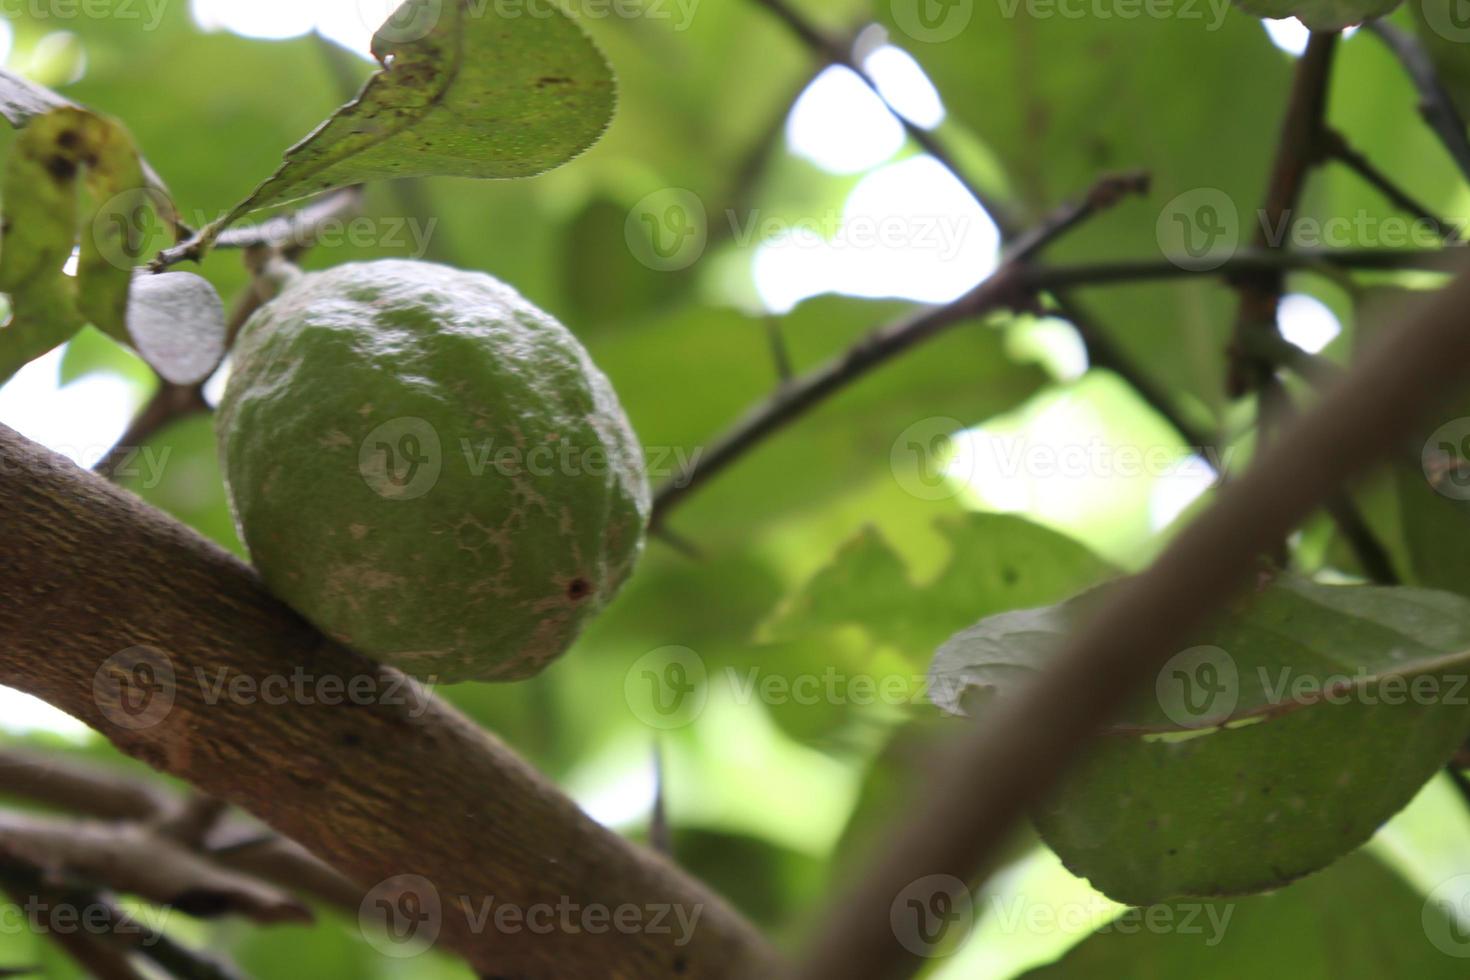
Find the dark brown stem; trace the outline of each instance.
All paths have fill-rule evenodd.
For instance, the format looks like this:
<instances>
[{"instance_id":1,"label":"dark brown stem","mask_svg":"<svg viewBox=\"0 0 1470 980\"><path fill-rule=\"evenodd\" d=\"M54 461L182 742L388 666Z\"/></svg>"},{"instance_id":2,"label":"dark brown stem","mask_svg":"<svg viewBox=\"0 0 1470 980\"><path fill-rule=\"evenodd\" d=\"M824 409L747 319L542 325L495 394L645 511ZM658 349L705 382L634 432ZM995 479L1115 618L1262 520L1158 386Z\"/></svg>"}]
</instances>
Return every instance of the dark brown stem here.
<instances>
[{"instance_id":1,"label":"dark brown stem","mask_svg":"<svg viewBox=\"0 0 1470 980\"><path fill-rule=\"evenodd\" d=\"M1341 133L1328 128L1323 134L1325 152L1355 172L1367 183L1376 189L1394 206L1426 223L1441 240L1451 244L1462 240L1459 232L1447 221L1434 214L1431 210L1402 188L1385 173L1379 169L1363 154L1352 146Z\"/></svg>"},{"instance_id":2,"label":"dark brown stem","mask_svg":"<svg viewBox=\"0 0 1470 980\"><path fill-rule=\"evenodd\" d=\"M1414 35L1382 20L1371 20L1366 28L1379 37L1401 63L1418 92L1420 99L1420 111L1427 124L1443 145L1465 178L1470 181L1470 139L1467 135L1466 123L1440 79L1431 57Z\"/></svg>"},{"instance_id":3,"label":"dark brown stem","mask_svg":"<svg viewBox=\"0 0 1470 980\"><path fill-rule=\"evenodd\" d=\"M861 980L907 976L917 965L915 954L901 946L890 927L891 904L916 880L938 873L967 881L989 873L1014 824L1057 783L1089 739L1171 654L1182 648L1207 617L1255 578L1258 555L1270 549L1341 488L1398 447L1429 409L1470 380L1470 333L1463 329L1462 311L1470 304L1470 273L1457 278L1423 309L1367 351L1347 377L1263 450L1252 470L1222 489L1213 508L1179 534L1149 571L1124 582L1091 620L1075 631L1051 666L1016 696L991 703L980 719L937 760L934 770L948 775L931 783L878 861L847 891L820 932L798 977Z\"/></svg>"}]
</instances>

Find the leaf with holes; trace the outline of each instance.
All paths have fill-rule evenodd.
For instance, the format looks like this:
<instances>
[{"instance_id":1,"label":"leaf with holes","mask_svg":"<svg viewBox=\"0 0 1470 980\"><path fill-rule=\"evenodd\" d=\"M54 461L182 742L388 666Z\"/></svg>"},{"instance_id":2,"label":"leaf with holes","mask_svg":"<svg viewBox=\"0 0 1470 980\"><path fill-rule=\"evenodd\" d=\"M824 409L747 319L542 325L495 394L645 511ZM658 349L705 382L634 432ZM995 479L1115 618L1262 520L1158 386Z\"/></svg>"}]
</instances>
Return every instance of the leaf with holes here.
<instances>
[{"instance_id":1,"label":"leaf with holes","mask_svg":"<svg viewBox=\"0 0 1470 980\"><path fill-rule=\"evenodd\" d=\"M0 289L11 296L12 317L0 334L0 378L9 377L15 370L68 339L87 321L117 339L128 343L129 294L133 267L141 253L141 241L129 216L140 207L153 207L161 198L127 131L119 123L76 106L64 105L30 118L15 143L5 167L5 221L0 236ZM80 221L79 183L97 208L88 221ZM77 245L77 227L83 228L76 278L63 272Z\"/></svg>"},{"instance_id":2,"label":"leaf with holes","mask_svg":"<svg viewBox=\"0 0 1470 980\"><path fill-rule=\"evenodd\" d=\"M287 152L282 168L201 237L203 241L249 212L339 187L371 180L423 176L502 178L533 176L566 162L589 147L609 124L615 101L615 84L606 60L577 24L553 0L527 0L513 5L477 3L472 0L406 0L373 37L372 52L382 65L356 98Z\"/></svg>"},{"instance_id":3,"label":"leaf with holes","mask_svg":"<svg viewBox=\"0 0 1470 980\"><path fill-rule=\"evenodd\" d=\"M1088 754L1035 816L1039 830L1068 867L1116 900L1143 905L1179 896L1244 894L1274 888L1326 866L1365 842L1383 821L1403 807L1470 734L1470 600L1423 589L1325 585L1283 577L1218 616L1199 642L1171 659L1148 688L1093 743ZM936 703L951 712L981 710L986 696L1006 696L1047 663L1067 634L1109 590L1105 586L1057 606L994 616L955 636L937 653L930 675Z\"/></svg>"}]
</instances>

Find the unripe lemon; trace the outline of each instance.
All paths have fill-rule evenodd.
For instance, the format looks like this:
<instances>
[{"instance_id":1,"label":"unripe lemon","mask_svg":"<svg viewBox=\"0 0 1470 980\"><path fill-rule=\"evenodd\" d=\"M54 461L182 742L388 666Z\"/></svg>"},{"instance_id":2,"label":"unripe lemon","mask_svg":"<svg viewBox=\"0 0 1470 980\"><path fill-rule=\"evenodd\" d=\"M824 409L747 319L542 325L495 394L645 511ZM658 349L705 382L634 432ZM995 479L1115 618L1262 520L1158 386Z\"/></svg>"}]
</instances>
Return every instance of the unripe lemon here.
<instances>
[{"instance_id":1,"label":"unripe lemon","mask_svg":"<svg viewBox=\"0 0 1470 980\"><path fill-rule=\"evenodd\" d=\"M231 505L250 557L273 592L328 635L376 659L442 682L515 679L533 675L568 648L590 617L619 589L640 553L649 510L649 492L638 443L609 383L571 332L504 284L486 275L420 262L386 260L345 265L299 277L251 318L240 334L216 423Z\"/></svg>"}]
</instances>

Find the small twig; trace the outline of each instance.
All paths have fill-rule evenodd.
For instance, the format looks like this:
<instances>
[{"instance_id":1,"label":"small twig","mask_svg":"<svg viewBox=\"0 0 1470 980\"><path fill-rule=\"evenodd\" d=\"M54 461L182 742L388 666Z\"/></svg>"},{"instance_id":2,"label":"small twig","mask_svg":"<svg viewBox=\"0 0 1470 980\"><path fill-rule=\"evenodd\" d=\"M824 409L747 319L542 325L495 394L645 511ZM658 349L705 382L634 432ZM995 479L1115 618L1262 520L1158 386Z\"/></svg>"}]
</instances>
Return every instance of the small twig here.
<instances>
[{"instance_id":1,"label":"small twig","mask_svg":"<svg viewBox=\"0 0 1470 980\"><path fill-rule=\"evenodd\" d=\"M54 755L8 747L0 749L0 794L99 819L140 821L154 818L176 805L171 795L145 781L130 778L112 769L78 762Z\"/></svg>"},{"instance_id":2,"label":"small twig","mask_svg":"<svg viewBox=\"0 0 1470 980\"><path fill-rule=\"evenodd\" d=\"M173 794L152 783L58 755L44 755L19 749L0 748L0 787L5 794L77 815L110 821L159 822L180 811L186 805ZM204 857L222 867L355 911L361 900L363 891L297 844L271 832L262 833L252 824L243 821L226 825L209 842Z\"/></svg>"},{"instance_id":3,"label":"small twig","mask_svg":"<svg viewBox=\"0 0 1470 980\"><path fill-rule=\"evenodd\" d=\"M174 423L195 414L210 410L202 392L202 385L177 385L159 378L157 389L112 448L92 467L94 471L111 479L117 477L121 468L130 462L140 446Z\"/></svg>"},{"instance_id":4,"label":"small twig","mask_svg":"<svg viewBox=\"0 0 1470 980\"><path fill-rule=\"evenodd\" d=\"M1470 181L1470 139L1467 135L1466 124L1440 79L1431 57L1414 35L1382 20L1372 20L1365 26L1380 39L1400 62L1419 93L1421 114L1466 179Z\"/></svg>"},{"instance_id":5,"label":"small twig","mask_svg":"<svg viewBox=\"0 0 1470 980\"><path fill-rule=\"evenodd\" d=\"M199 261L211 247L245 249L260 246L282 249L310 247L324 229L356 210L361 204L362 193L360 185L331 192L295 211L268 219L256 225L227 230L212 222L184 242L160 252L148 266L153 272L160 272L184 261Z\"/></svg>"},{"instance_id":6,"label":"small twig","mask_svg":"<svg viewBox=\"0 0 1470 980\"><path fill-rule=\"evenodd\" d=\"M791 359L782 331L782 326L779 318L774 316L766 316L767 334L773 360L776 370L778 381L782 384L788 383L794 375Z\"/></svg>"},{"instance_id":7,"label":"small twig","mask_svg":"<svg viewBox=\"0 0 1470 980\"><path fill-rule=\"evenodd\" d=\"M1428 224L1442 241L1453 243L1462 240L1459 232L1451 223L1439 217L1380 170L1363 154L1352 146L1340 132L1327 128L1323 133L1323 151L1330 157L1346 165L1377 190L1396 207Z\"/></svg>"},{"instance_id":8,"label":"small twig","mask_svg":"<svg viewBox=\"0 0 1470 980\"><path fill-rule=\"evenodd\" d=\"M93 974L106 980L143 980L144 975L136 970L127 959L129 953L143 957L177 980L243 980L243 974L201 953L183 947L164 934L124 912L101 892L84 886L50 881L46 870L24 861L0 861L0 880L17 904L34 902L53 911L70 908L72 920L86 923L88 931L49 929L44 933Z\"/></svg>"},{"instance_id":9,"label":"small twig","mask_svg":"<svg viewBox=\"0 0 1470 980\"><path fill-rule=\"evenodd\" d=\"M961 323L1008 306L1029 294L1022 286L1027 261L1090 215L1118 201L1125 194L1139 191L1147 182L1135 174L1103 178L1082 200L1059 208L1033 231L1020 239L1012 253L990 277L957 300L877 329L835 358L784 385L716 441L697 461L692 461L655 493L652 524L660 528L670 509L772 434L804 415L828 397L897 356Z\"/></svg>"},{"instance_id":10,"label":"small twig","mask_svg":"<svg viewBox=\"0 0 1470 980\"><path fill-rule=\"evenodd\" d=\"M273 217L255 225L234 228L220 233L214 243L215 249L247 249L261 247L284 250L291 249L303 250L316 244L321 233L361 207L363 193L360 184L329 193L295 211Z\"/></svg>"},{"instance_id":11,"label":"small twig","mask_svg":"<svg viewBox=\"0 0 1470 980\"><path fill-rule=\"evenodd\" d=\"M228 813L228 805L216 798L203 794L195 793L186 798L174 813L157 823L156 828L158 833L180 843L193 850L202 850L211 833Z\"/></svg>"},{"instance_id":12,"label":"small twig","mask_svg":"<svg viewBox=\"0 0 1470 980\"><path fill-rule=\"evenodd\" d=\"M662 743L656 740L653 749L653 764L655 776L655 792L649 830L649 843L651 848L660 853L670 857L673 853L673 847L671 829L667 811L666 787L667 783L667 772Z\"/></svg>"},{"instance_id":13,"label":"small twig","mask_svg":"<svg viewBox=\"0 0 1470 980\"><path fill-rule=\"evenodd\" d=\"M218 866L183 842L168 837L143 824L119 824L33 816L0 812L0 860L23 861L49 874L63 875L131 894L202 917L236 913L260 924L312 921L311 910L283 890L238 872Z\"/></svg>"}]
</instances>

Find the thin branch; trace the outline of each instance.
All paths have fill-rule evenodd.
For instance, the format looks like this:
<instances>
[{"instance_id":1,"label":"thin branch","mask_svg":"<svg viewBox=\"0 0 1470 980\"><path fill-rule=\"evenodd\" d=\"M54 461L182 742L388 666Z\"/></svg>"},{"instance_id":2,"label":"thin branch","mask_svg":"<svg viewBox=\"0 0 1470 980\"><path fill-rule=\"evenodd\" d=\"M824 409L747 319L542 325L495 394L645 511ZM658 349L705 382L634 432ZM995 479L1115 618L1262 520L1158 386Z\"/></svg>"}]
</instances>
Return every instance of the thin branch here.
<instances>
[{"instance_id":1,"label":"thin branch","mask_svg":"<svg viewBox=\"0 0 1470 980\"><path fill-rule=\"evenodd\" d=\"M254 225L237 227L222 232L214 242L215 249L246 249L262 247L283 250L304 250L316 244L322 233L361 209L363 194L360 184L329 193L294 211L273 217Z\"/></svg>"},{"instance_id":2,"label":"thin branch","mask_svg":"<svg viewBox=\"0 0 1470 980\"><path fill-rule=\"evenodd\" d=\"M696 460L689 463L654 493L653 527L660 528L672 508L773 433L779 431L834 394L886 362L959 324L1007 306L1027 294L1020 287L1026 265L1038 252L1086 218L1117 202L1125 194L1142 192L1147 181L1138 174L1105 177L1081 200L1060 208L1033 231L1022 237L997 271L964 296L950 304L930 309L872 332L843 353L810 372L779 387L773 396L737 423Z\"/></svg>"},{"instance_id":3,"label":"thin branch","mask_svg":"<svg viewBox=\"0 0 1470 980\"><path fill-rule=\"evenodd\" d=\"M324 195L296 210L267 219L257 224L219 231L208 241L196 235L185 242L160 252L148 267L158 273L186 260L198 261L207 247L243 249L262 247L284 250L308 248L316 243L320 234L360 208L362 199L361 186L351 186Z\"/></svg>"},{"instance_id":4,"label":"thin branch","mask_svg":"<svg viewBox=\"0 0 1470 980\"><path fill-rule=\"evenodd\" d=\"M202 393L202 385L178 385L159 378L155 393L134 418L118 441L93 467L94 471L109 478L116 478L124 467L131 464L139 447L176 422L210 409Z\"/></svg>"},{"instance_id":5,"label":"thin branch","mask_svg":"<svg viewBox=\"0 0 1470 980\"><path fill-rule=\"evenodd\" d=\"M838 391L892 359L957 324L1024 301L1035 294L1083 287L1201 277L1231 276L1297 269L1306 271L1347 268L1445 271L1450 260L1459 255L1459 247L1430 250L1331 250L1294 252L1246 249L1202 268L1194 259L1131 260L1051 266L1027 264L1016 260L1028 258L1063 229L1048 223L1050 230L1022 240L1015 255L970 293L949 305L930 308L879 329L824 365L783 385L765 402L758 405L655 493L654 528L661 537L669 533L663 519L686 497L759 444ZM1161 389L1131 366L1117 346L1083 315L1074 299L1070 309L1056 312L1079 326L1093 364L1119 374L1194 446L1207 447L1216 440L1178 415ZM1070 228L1079 209L1092 213L1101 203L1092 197L1061 212ZM1260 337L1246 341L1251 352L1262 350Z\"/></svg>"},{"instance_id":6,"label":"thin branch","mask_svg":"<svg viewBox=\"0 0 1470 980\"><path fill-rule=\"evenodd\" d=\"M71 909L74 922L86 923L86 931L48 929L45 934L94 974L107 980L143 980L128 960L129 952L149 960L175 980L243 980L243 973L202 953L193 951L123 911L100 891L52 881L44 869L24 861L8 860L0 863L0 880L17 904L31 902L51 910Z\"/></svg>"},{"instance_id":7,"label":"thin branch","mask_svg":"<svg viewBox=\"0 0 1470 980\"><path fill-rule=\"evenodd\" d=\"M1431 57L1414 35L1382 20L1371 20L1365 27L1380 39L1400 62L1417 90L1420 98L1419 109L1425 121L1443 145L1465 178L1470 181L1470 143L1465 122L1439 77Z\"/></svg>"},{"instance_id":8,"label":"thin branch","mask_svg":"<svg viewBox=\"0 0 1470 980\"><path fill-rule=\"evenodd\" d=\"M1463 329L1463 310L1470 306L1470 273L1457 278L1411 319L1379 340L1317 406L1288 426L1242 478L1223 487L1212 509L1182 531L1148 572L1123 582L1092 619L1075 630L1061 652L1030 686L994 703L944 753L933 770L949 776L932 782L910 809L916 815L891 835L892 844L847 892L830 915L797 976L808 980L888 978L907 975L917 964L914 952L901 946L890 927L891 905L913 883L929 875L946 874L967 881L990 872L1013 825L1054 787L1097 729L1221 606L1255 578L1258 555L1274 546L1331 496L1397 447L1434 405L1470 380L1470 333Z\"/></svg>"},{"instance_id":9,"label":"thin branch","mask_svg":"<svg viewBox=\"0 0 1470 980\"><path fill-rule=\"evenodd\" d=\"M1324 152L1357 173L1364 181L1376 189L1396 207L1428 224L1442 241L1453 243L1462 240L1459 232L1452 224L1436 215L1427 207L1402 188L1390 177L1378 168L1362 153L1352 146L1340 132L1328 128L1322 134Z\"/></svg>"}]
</instances>

